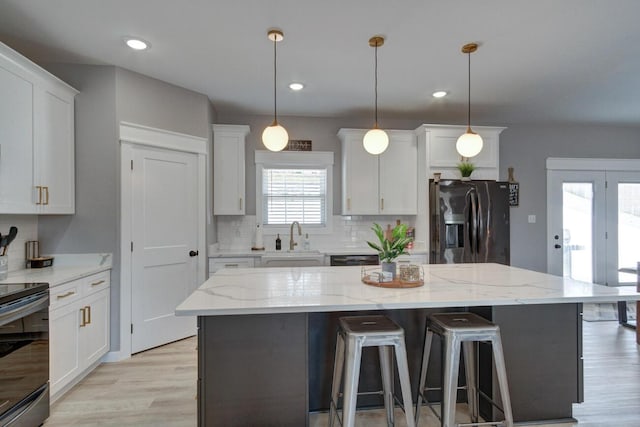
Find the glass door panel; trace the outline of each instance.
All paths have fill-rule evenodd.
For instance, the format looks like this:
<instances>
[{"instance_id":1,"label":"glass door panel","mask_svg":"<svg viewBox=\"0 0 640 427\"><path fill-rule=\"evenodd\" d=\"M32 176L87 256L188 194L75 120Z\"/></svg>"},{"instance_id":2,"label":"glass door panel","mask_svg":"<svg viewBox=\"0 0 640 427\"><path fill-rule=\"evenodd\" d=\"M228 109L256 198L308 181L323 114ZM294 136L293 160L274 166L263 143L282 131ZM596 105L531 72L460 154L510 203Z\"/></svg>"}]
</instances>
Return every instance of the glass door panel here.
<instances>
[{"instance_id":1,"label":"glass door panel","mask_svg":"<svg viewBox=\"0 0 640 427\"><path fill-rule=\"evenodd\" d=\"M623 183L617 182L617 276L618 284L635 284L637 280L636 274L629 272L619 271L623 269L635 270L640 259L640 183Z\"/></svg>"},{"instance_id":2,"label":"glass door panel","mask_svg":"<svg viewBox=\"0 0 640 427\"><path fill-rule=\"evenodd\" d=\"M563 248L563 276L586 282L593 282L593 205L593 182L564 182L562 186Z\"/></svg>"}]
</instances>

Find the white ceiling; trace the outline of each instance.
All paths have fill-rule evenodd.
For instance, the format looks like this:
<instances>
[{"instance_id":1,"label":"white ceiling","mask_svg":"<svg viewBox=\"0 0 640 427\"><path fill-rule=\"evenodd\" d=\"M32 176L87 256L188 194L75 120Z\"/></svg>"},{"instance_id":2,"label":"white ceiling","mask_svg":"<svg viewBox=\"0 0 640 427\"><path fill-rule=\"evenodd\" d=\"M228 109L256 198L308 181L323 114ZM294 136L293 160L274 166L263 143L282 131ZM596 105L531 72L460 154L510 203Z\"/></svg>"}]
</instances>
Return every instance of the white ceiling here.
<instances>
[{"instance_id":1,"label":"white ceiling","mask_svg":"<svg viewBox=\"0 0 640 427\"><path fill-rule=\"evenodd\" d=\"M278 93L279 115L346 117L373 115L373 50L367 40L377 33L386 37L385 45L379 49L379 104L382 127L385 117L418 119L427 122L465 123L466 119L467 57L460 52L461 45L475 40L481 47L472 57L472 123L489 124L568 122L640 126L640 25L640 0L270 0L0 0L0 39L36 61L79 62L99 64L113 64L208 95L219 114L272 114L273 102L272 72L273 48L265 33L272 27L282 28L286 39L278 45ZM123 46L124 35L137 35L153 43L150 51L137 53ZM291 81L302 81L307 87L297 94L285 87ZM451 96L438 100L429 95L438 89L449 90Z\"/></svg>"}]
</instances>

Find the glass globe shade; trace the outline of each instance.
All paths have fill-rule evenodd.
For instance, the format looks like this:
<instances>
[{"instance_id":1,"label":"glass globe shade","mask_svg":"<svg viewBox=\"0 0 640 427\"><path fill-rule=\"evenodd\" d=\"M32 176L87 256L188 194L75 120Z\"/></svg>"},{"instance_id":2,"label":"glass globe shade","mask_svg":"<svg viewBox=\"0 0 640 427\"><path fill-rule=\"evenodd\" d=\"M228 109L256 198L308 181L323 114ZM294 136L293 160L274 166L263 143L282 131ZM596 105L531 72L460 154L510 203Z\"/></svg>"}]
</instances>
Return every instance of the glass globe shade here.
<instances>
[{"instance_id":1,"label":"glass globe shade","mask_svg":"<svg viewBox=\"0 0 640 427\"><path fill-rule=\"evenodd\" d=\"M266 127L262 134L262 140L265 147L271 151L280 151L284 149L288 143L289 138L286 129L278 124L277 124Z\"/></svg>"},{"instance_id":2,"label":"glass globe shade","mask_svg":"<svg viewBox=\"0 0 640 427\"><path fill-rule=\"evenodd\" d=\"M472 132L468 131L459 137L456 143L456 149L459 154L463 157L467 157L468 158L473 157L480 153L483 147L483 141L479 134Z\"/></svg>"},{"instance_id":3,"label":"glass globe shade","mask_svg":"<svg viewBox=\"0 0 640 427\"><path fill-rule=\"evenodd\" d=\"M389 144L389 140L388 136L384 130L375 128L368 131L365 135L363 139L363 145L366 151L371 154L376 155L380 154L386 150Z\"/></svg>"}]
</instances>

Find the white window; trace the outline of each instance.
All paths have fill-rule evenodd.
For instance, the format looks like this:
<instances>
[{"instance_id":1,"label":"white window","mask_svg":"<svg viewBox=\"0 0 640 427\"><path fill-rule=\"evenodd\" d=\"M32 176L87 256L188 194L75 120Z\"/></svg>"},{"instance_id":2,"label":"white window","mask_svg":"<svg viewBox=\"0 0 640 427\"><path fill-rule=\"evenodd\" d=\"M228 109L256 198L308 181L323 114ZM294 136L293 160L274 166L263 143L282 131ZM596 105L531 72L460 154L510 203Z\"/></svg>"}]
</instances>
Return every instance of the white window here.
<instances>
[{"instance_id":1,"label":"white window","mask_svg":"<svg viewBox=\"0 0 640 427\"><path fill-rule=\"evenodd\" d=\"M332 184L333 152L281 152L275 153L256 150L256 207L257 221L263 224L264 230L274 233L287 231L293 221L298 221L303 227L305 233L322 233L331 231L332 201Z\"/></svg>"}]
</instances>

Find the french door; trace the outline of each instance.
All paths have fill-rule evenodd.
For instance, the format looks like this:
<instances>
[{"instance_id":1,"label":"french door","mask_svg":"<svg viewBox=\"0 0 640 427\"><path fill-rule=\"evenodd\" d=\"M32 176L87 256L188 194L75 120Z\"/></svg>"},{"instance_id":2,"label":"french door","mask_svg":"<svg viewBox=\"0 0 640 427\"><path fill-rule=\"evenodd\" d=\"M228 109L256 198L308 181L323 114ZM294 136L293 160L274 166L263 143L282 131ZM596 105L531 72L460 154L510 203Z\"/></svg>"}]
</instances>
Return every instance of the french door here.
<instances>
[{"instance_id":1,"label":"french door","mask_svg":"<svg viewBox=\"0 0 640 427\"><path fill-rule=\"evenodd\" d=\"M636 284L635 274L620 272L625 268L635 268L640 257L637 244L640 240L640 162L633 160L628 161L588 159L547 159L547 172L548 247L547 254L548 273L571 277L577 280L612 286Z\"/></svg>"}]
</instances>

